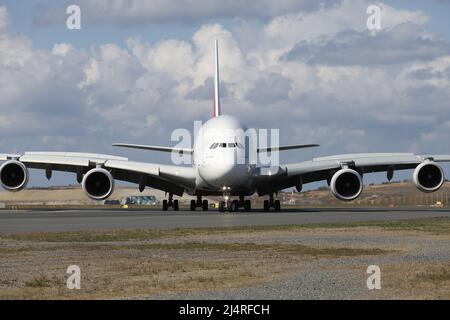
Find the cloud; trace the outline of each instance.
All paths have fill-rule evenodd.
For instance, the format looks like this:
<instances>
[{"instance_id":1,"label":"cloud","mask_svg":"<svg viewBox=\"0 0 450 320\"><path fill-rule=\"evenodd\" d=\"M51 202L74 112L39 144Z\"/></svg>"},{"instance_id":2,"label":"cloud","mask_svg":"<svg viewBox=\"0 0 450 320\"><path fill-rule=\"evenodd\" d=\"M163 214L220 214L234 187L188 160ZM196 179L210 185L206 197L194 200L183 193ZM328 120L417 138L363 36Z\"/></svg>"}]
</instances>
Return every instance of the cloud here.
<instances>
[{"instance_id":1,"label":"cloud","mask_svg":"<svg viewBox=\"0 0 450 320\"><path fill-rule=\"evenodd\" d=\"M274 43L282 46L319 37L330 36L345 30L362 31L366 30L366 21L369 16L366 14L367 6L374 4L370 1L352 0L342 0L340 3L330 7L320 7L318 10L309 12L294 12L276 17L265 26L264 30L265 36ZM428 17L421 12L408 11L404 10L397 10L385 4L379 3L381 8L382 28L388 29L406 22L422 25L426 23Z\"/></svg>"},{"instance_id":2,"label":"cloud","mask_svg":"<svg viewBox=\"0 0 450 320\"><path fill-rule=\"evenodd\" d=\"M57 56L65 56L70 53L73 49L72 45L68 43L58 43L53 46L52 53L53 54Z\"/></svg>"},{"instance_id":3,"label":"cloud","mask_svg":"<svg viewBox=\"0 0 450 320\"><path fill-rule=\"evenodd\" d=\"M403 64L418 61L425 61L435 59L447 55L450 51L450 44L423 32L419 26L409 23L403 23L392 28L383 30L375 37L369 37L367 31L361 32L351 31L347 31L336 34L332 39L327 39L311 42L303 41L299 43L290 51L283 57L292 60L301 60L310 64L333 65L376 65Z\"/></svg>"},{"instance_id":4,"label":"cloud","mask_svg":"<svg viewBox=\"0 0 450 320\"><path fill-rule=\"evenodd\" d=\"M78 84L78 88L82 89L87 86L93 85L94 84L100 80L100 76L99 65L97 60L92 59L90 63L84 67L83 71L85 75L84 79Z\"/></svg>"},{"instance_id":5,"label":"cloud","mask_svg":"<svg viewBox=\"0 0 450 320\"><path fill-rule=\"evenodd\" d=\"M268 74L263 74L256 80L254 84L254 88L250 89L247 93L246 98L256 104L269 104L282 101L289 98L289 92L291 88L291 80L282 75L275 73L270 73Z\"/></svg>"},{"instance_id":6,"label":"cloud","mask_svg":"<svg viewBox=\"0 0 450 320\"><path fill-rule=\"evenodd\" d=\"M190 39L161 39L151 43L141 36L129 38L125 43L97 43L86 49L80 49L68 43L55 43L50 50L36 48L28 37L15 34L6 22L9 18L5 7L0 7L0 124L0 147L4 153L33 149L72 150L127 154L132 158L153 161L154 154L113 149L108 146L115 141L168 145L172 129L183 127L190 129L194 120L208 120L212 107L213 41L219 38L222 103L223 113L238 115L250 126L265 128L281 128L281 143L319 143L324 147L307 153L285 153L283 161L298 161L311 155L365 151L400 151L441 152L448 147L438 143L442 137L441 131L450 118L450 44L425 31L427 16L420 12L401 10L382 5L386 18L383 30L374 36L365 30L367 1L342 0L308 8L306 2L291 3L286 1L286 8L269 9L274 11L255 22L242 23L238 21L227 27L216 23L206 23L197 28ZM132 8L121 17L107 17L124 23L139 11L132 6L141 6L140 2L130 1ZM212 1L206 12L215 6L226 12L220 4ZM114 8L118 15L123 2L118 0ZM244 6L243 1L222 6ZM180 13L165 7L173 17ZM206 17L217 13L202 13ZM191 8L185 8L188 16Z\"/></svg>"},{"instance_id":7,"label":"cloud","mask_svg":"<svg viewBox=\"0 0 450 320\"><path fill-rule=\"evenodd\" d=\"M82 0L77 2L82 10L83 16L87 23L100 24L111 24L124 26L135 25L145 25L163 23L197 23L212 19L216 20L226 18L260 19L265 20L294 11L302 11L307 12L339 3L339 0L323 0L319 1L297 0L239 0L231 1L209 0L167 0L163 1L145 0L117 0L112 2L108 0L102 0L92 1ZM57 5L50 2L39 6L34 22L38 25L48 25L61 22L64 17L61 13L69 3Z\"/></svg>"},{"instance_id":8,"label":"cloud","mask_svg":"<svg viewBox=\"0 0 450 320\"><path fill-rule=\"evenodd\" d=\"M214 86L213 77L210 77L205 80L204 84L203 84L189 92L186 96L186 98L196 100L207 100L212 102L213 101L212 94ZM227 84L222 81L220 84L220 98L222 99L226 99L231 96L230 95Z\"/></svg>"},{"instance_id":9,"label":"cloud","mask_svg":"<svg viewBox=\"0 0 450 320\"><path fill-rule=\"evenodd\" d=\"M0 33L4 32L5 31L7 27L9 22L8 13L6 7L0 7Z\"/></svg>"}]
</instances>

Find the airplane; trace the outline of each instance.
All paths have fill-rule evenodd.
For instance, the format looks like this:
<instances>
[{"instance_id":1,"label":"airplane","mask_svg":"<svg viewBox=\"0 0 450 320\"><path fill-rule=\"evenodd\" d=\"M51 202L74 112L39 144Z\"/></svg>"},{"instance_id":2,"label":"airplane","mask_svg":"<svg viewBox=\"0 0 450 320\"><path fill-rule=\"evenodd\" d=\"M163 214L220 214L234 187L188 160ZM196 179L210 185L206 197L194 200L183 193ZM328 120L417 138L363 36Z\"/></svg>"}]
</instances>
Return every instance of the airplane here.
<instances>
[{"instance_id":1,"label":"airplane","mask_svg":"<svg viewBox=\"0 0 450 320\"><path fill-rule=\"evenodd\" d=\"M61 171L74 173L78 182L89 198L96 200L105 200L113 193L115 180L125 181L137 184L141 192L147 187L158 189L166 192L167 199L163 200L162 207L164 211L170 209L179 210L178 200L173 200L174 195L181 197L184 193L196 197L190 204L190 211L199 208L206 212L209 206L205 196L222 196L223 200L219 202L219 211L235 212L241 209L251 211L251 203L248 197L256 193L260 196L270 196L263 204L264 211L280 211L280 201L274 198L280 190L294 187L300 193L303 185L318 181L327 181L332 194L341 201L354 201L363 191L363 175L378 172L386 172L389 182L397 170L413 169L413 180L417 188L423 192L435 192L444 184L444 172L438 163L450 161L450 155L416 155L412 153L368 153L336 155L316 158L306 161L267 167L262 166L249 159L250 151L259 154L314 147L318 144L289 145L252 149L248 141L240 140L231 132L248 129L238 118L221 113L219 89L219 64L218 43L216 39L214 55L214 104L212 117L202 125L197 135L193 148L184 148L117 143L113 146L187 155L192 158L192 166L160 164L132 161L124 157L100 154L71 152L25 152L21 154L0 154L0 161L4 161L0 168L0 184L8 191L19 191L25 188L29 180L29 169L45 169L46 178L50 180L53 171Z\"/></svg>"}]
</instances>

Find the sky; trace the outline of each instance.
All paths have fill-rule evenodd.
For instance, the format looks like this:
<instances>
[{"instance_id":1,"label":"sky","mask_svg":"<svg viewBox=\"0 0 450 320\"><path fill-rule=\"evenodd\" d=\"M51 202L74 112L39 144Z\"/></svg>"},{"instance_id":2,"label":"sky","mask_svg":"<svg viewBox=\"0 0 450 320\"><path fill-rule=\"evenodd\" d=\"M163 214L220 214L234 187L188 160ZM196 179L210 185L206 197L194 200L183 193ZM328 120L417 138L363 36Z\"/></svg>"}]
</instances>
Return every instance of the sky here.
<instances>
[{"instance_id":1,"label":"sky","mask_svg":"<svg viewBox=\"0 0 450 320\"><path fill-rule=\"evenodd\" d=\"M219 39L222 103L222 113L238 116L251 128L280 128L280 144L319 143L320 148L283 152L280 157L283 163L297 162L324 155L364 152L412 152L420 154L450 154L450 0L422 1L395 0L382 2L359 0L290 1L252 0L221 1L217 0L172 0L22 1L0 0L0 153L20 153L24 151L77 151L115 154L141 161L169 163L170 155L151 152L116 148L110 145L115 142L164 145L175 145L170 139L172 130L179 128L193 129L194 120L207 121L212 113L213 48L215 39ZM74 177L59 173L48 183L41 172L32 172L30 185L55 185L75 183ZM367 29L367 7L374 4L381 8L381 29L375 32ZM66 8L73 3L81 8L81 30L68 30ZM407 174L395 178L409 178Z\"/></svg>"}]
</instances>

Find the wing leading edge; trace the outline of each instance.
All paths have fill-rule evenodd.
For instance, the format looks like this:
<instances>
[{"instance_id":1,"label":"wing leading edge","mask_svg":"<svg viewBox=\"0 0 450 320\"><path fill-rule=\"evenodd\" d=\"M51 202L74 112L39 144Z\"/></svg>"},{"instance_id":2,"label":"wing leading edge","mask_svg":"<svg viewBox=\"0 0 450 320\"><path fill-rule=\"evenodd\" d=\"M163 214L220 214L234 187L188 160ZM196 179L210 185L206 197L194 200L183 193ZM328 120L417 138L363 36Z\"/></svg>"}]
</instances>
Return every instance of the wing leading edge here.
<instances>
[{"instance_id":1,"label":"wing leading edge","mask_svg":"<svg viewBox=\"0 0 450 320\"><path fill-rule=\"evenodd\" d=\"M258 148L257 151L258 153L267 152L278 151L282 151L289 150L307 148L318 147L321 145L317 144L302 144L300 145L290 145L274 147L262 148Z\"/></svg>"},{"instance_id":2,"label":"wing leading edge","mask_svg":"<svg viewBox=\"0 0 450 320\"><path fill-rule=\"evenodd\" d=\"M147 145L133 144L119 143L115 143L111 146L119 147L132 148L138 149L155 151L166 152L172 152L184 154L191 154L193 153L193 149L185 148L177 148L161 146L155 146Z\"/></svg>"},{"instance_id":3,"label":"wing leading edge","mask_svg":"<svg viewBox=\"0 0 450 320\"><path fill-rule=\"evenodd\" d=\"M47 177L50 178L52 171L59 171L76 173L78 182L81 182L81 177L90 170L97 167L101 167L111 172L115 179L139 184L141 186L147 186L182 196L185 190L194 188L195 182L195 174L192 167L187 167L146 163L133 161L129 161L128 158L109 155L86 153L64 152L27 152L21 155L19 154L0 154L0 161L11 160L17 160L23 163L27 168L34 169L41 169L46 170Z\"/></svg>"},{"instance_id":4,"label":"wing leading edge","mask_svg":"<svg viewBox=\"0 0 450 320\"><path fill-rule=\"evenodd\" d=\"M388 176L397 170L413 169L425 161L442 162L450 162L450 155L417 155L410 153L365 153L361 154L346 154L315 158L312 160L282 165L268 173L260 173L264 170L255 170L254 182L259 194L264 194L287 188L318 181L328 181L334 173L340 169L348 167L353 168L361 174L379 172L387 172Z\"/></svg>"}]
</instances>

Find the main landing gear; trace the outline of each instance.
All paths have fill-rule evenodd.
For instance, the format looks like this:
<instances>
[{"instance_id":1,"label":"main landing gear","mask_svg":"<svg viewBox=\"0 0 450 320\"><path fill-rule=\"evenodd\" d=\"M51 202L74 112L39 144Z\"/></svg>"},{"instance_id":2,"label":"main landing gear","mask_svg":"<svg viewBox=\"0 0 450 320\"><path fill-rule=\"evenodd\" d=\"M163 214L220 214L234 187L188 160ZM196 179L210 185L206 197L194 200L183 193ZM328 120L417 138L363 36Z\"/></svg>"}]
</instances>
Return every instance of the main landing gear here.
<instances>
[{"instance_id":1,"label":"main landing gear","mask_svg":"<svg viewBox=\"0 0 450 320\"><path fill-rule=\"evenodd\" d=\"M239 196L239 200L229 200L228 196L224 196L226 201L220 201L219 204L219 212L223 212L227 210L230 212L235 212L239 211L240 208L243 208L246 212L251 211L251 201L247 199L245 201L243 196Z\"/></svg>"},{"instance_id":2,"label":"main landing gear","mask_svg":"<svg viewBox=\"0 0 450 320\"><path fill-rule=\"evenodd\" d=\"M192 199L190 203L190 209L191 211L195 211L197 207L203 208L202 209L203 211L207 211L208 209L208 200L203 200L202 202L202 198L201 196L197 196L197 200Z\"/></svg>"},{"instance_id":3,"label":"main landing gear","mask_svg":"<svg viewBox=\"0 0 450 320\"><path fill-rule=\"evenodd\" d=\"M163 211L167 211L169 207L170 208L173 208L174 211L178 211L179 209L179 205L178 200L173 200L173 194L170 194L169 192L169 196L168 200L163 200Z\"/></svg>"},{"instance_id":4,"label":"main landing gear","mask_svg":"<svg viewBox=\"0 0 450 320\"><path fill-rule=\"evenodd\" d=\"M274 211L279 212L281 208L280 204L280 200L274 200L273 193L271 193L270 196L270 200L264 200L264 207L263 205L264 211L270 211L271 208L275 209L274 210Z\"/></svg>"}]
</instances>

